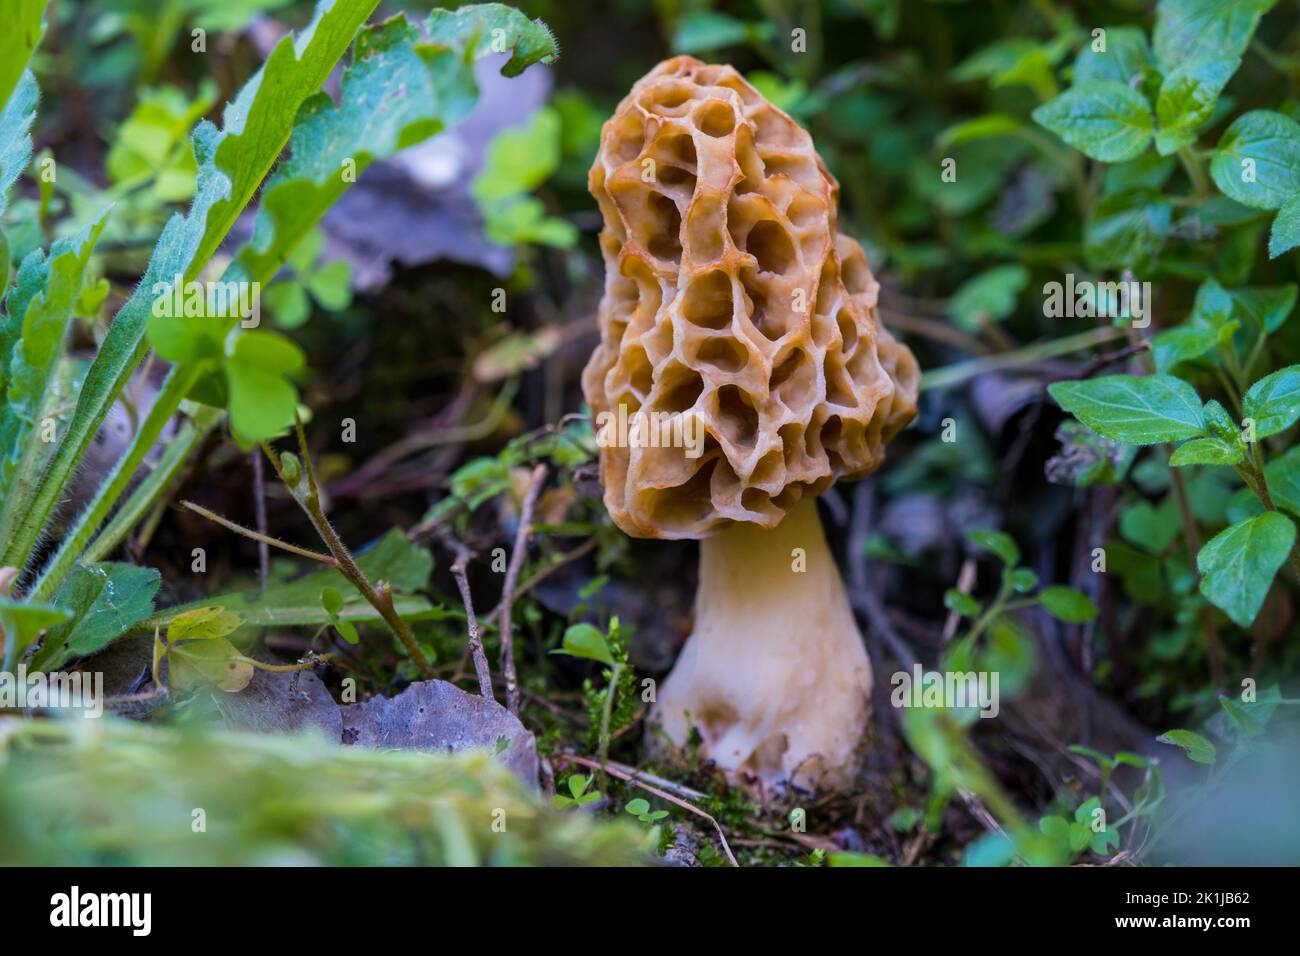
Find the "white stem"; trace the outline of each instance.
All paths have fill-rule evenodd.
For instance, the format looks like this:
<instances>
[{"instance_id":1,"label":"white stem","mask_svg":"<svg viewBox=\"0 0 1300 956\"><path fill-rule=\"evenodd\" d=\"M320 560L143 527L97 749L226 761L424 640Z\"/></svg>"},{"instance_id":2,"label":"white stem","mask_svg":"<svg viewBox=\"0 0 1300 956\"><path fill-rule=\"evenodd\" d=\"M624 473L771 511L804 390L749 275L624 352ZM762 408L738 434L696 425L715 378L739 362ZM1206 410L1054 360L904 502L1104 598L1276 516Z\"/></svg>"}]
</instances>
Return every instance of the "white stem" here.
<instances>
[{"instance_id":1,"label":"white stem","mask_svg":"<svg viewBox=\"0 0 1300 956\"><path fill-rule=\"evenodd\" d=\"M657 696L656 716L675 744L684 745L693 724L703 737L702 753L738 779L755 776L766 785L839 786L848 782L856 768L869 710L871 668L838 571L825 540L814 499L806 497L772 531L741 523L701 542L700 582L696 600L695 629Z\"/></svg>"}]
</instances>

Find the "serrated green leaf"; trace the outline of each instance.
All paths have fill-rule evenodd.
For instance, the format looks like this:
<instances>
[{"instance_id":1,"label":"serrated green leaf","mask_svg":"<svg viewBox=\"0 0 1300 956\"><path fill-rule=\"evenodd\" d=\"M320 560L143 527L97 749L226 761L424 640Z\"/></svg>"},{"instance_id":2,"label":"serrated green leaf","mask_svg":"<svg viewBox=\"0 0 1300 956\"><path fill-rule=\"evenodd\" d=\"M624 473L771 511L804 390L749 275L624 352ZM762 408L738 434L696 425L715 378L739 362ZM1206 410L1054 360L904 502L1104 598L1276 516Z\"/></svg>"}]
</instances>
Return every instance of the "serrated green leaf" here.
<instances>
[{"instance_id":1,"label":"serrated green leaf","mask_svg":"<svg viewBox=\"0 0 1300 956\"><path fill-rule=\"evenodd\" d=\"M1104 27L1105 51L1094 50L1091 43L1085 44L1074 63L1074 84L1081 84L1096 81L1112 81L1128 85L1134 76L1142 74L1150 65L1150 50L1145 33L1139 28L1130 26Z\"/></svg>"},{"instance_id":2,"label":"serrated green leaf","mask_svg":"<svg viewBox=\"0 0 1300 956\"><path fill-rule=\"evenodd\" d=\"M226 108L222 131L206 121L198 125L193 137L197 174L195 197L187 215L174 215L163 231L140 285L116 316L82 384L77 406L61 445L10 544L9 553L25 563L87 447L145 353L144 332L152 311L155 285L180 275L187 281L195 279L278 158L288 139L298 108L325 80L379 0L320 0L311 24L296 37L286 36L276 45L264 64Z\"/></svg>"},{"instance_id":3,"label":"serrated green leaf","mask_svg":"<svg viewBox=\"0 0 1300 956\"><path fill-rule=\"evenodd\" d=\"M1057 382L1049 386L1049 392L1060 405L1097 433L1114 441L1140 445L1179 441L1201 435L1205 428L1202 404L1192 385L1170 375L1155 374L1146 376L1113 375L1082 381Z\"/></svg>"},{"instance_id":4,"label":"serrated green leaf","mask_svg":"<svg viewBox=\"0 0 1300 956\"><path fill-rule=\"evenodd\" d=\"M494 53L512 52L511 58L502 68L502 74L508 77L517 76L534 63L552 63L559 55L558 45L550 29L540 20L530 20L518 10L500 3L488 3L463 7L454 11L439 9L433 11L428 22L429 39L434 43L448 45L466 57L475 59Z\"/></svg>"},{"instance_id":5,"label":"serrated green leaf","mask_svg":"<svg viewBox=\"0 0 1300 956\"><path fill-rule=\"evenodd\" d=\"M1284 114L1265 110L1255 110L1239 116L1223 134L1214 152L1210 167L1211 174L1218 188L1231 199L1256 209L1278 209L1300 192L1300 124Z\"/></svg>"},{"instance_id":6,"label":"serrated green leaf","mask_svg":"<svg viewBox=\"0 0 1300 956\"><path fill-rule=\"evenodd\" d=\"M1191 440L1179 446L1174 452L1170 459L1171 466L1180 467L1191 465L1234 465L1242 461L1242 450L1220 439L1207 437Z\"/></svg>"},{"instance_id":7,"label":"serrated green leaf","mask_svg":"<svg viewBox=\"0 0 1300 956\"><path fill-rule=\"evenodd\" d=\"M37 434L57 363L63 356L63 346L90 256L107 219L101 217L74 236L55 241L47 258L36 250L23 260L14 289L7 301L9 316L0 319L0 356L8 356L7 366L0 368L0 385L5 401L0 410L0 505L0 541L7 541L18 524L39 478L41 436Z\"/></svg>"},{"instance_id":8,"label":"serrated green leaf","mask_svg":"<svg viewBox=\"0 0 1300 956\"><path fill-rule=\"evenodd\" d=\"M1057 619L1070 623L1084 623L1095 618L1099 612L1096 605L1084 594L1072 588L1053 584L1039 592L1038 597L1043 609Z\"/></svg>"},{"instance_id":9,"label":"serrated green leaf","mask_svg":"<svg viewBox=\"0 0 1300 956\"><path fill-rule=\"evenodd\" d=\"M1259 380L1247 391L1242 400L1242 421L1254 420L1256 438L1264 438L1277 433L1289 427L1300 417L1300 365L1292 365L1277 371Z\"/></svg>"},{"instance_id":10,"label":"serrated green leaf","mask_svg":"<svg viewBox=\"0 0 1300 956\"><path fill-rule=\"evenodd\" d=\"M1192 60L1214 57L1240 57L1245 51L1260 19L1277 0L1159 0L1153 39L1154 50L1161 68L1167 73Z\"/></svg>"},{"instance_id":11,"label":"serrated green leaf","mask_svg":"<svg viewBox=\"0 0 1300 956\"><path fill-rule=\"evenodd\" d=\"M1271 461L1265 466L1265 476L1270 496L1279 507L1285 508L1295 515L1300 516L1300 445L1296 445Z\"/></svg>"},{"instance_id":12,"label":"serrated green leaf","mask_svg":"<svg viewBox=\"0 0 1300 956\"><path fill-rule=\"evenodd\" d=\"M1240 627L1250 627L1262 606L1277 571L1286 560L1295 538L1296 528L1290 519L1278 512L1271 511L1234 524L1218 534L1203 546L1197 557L1197 567L1201 574L1199 590L1204 597L1221 609Z\"/></svg>"},{"instance_id":13,"label":"serrated green leaf","mask_svg":"<svg viewBox=\"0 0 1300 956\"><path fill-rule=\"evenodd\" d=\"M1272 224L1269 237L1269 258L1276 258L1300 245L1300 194L1284 202Z\"/></svg>"},{"instance_id":14,"label":"serrated green leaf","mask_svg":"<svg viewBox=\"0 0 1300 956\"><path fill-rule=\"evenodd\" d=\"M20 75L16 89L7 101L0 101L0 215L7 209L10 190L30 160L32 149L30 129L34 120L39 97L39 90L34 76L29 71Z\"/></svg>"},{"instance_id":15,"label":"serrated green leaf","mask_svg":"<svg viewBox=\"0 0 1300 956\"><path fill-rule=\"evenodd\" d=\"M1216 747L1208 739L1201 735L1191 731L1176 729L1166 732L1155 739L1160 742L1170 744L1182 748L1189 759L1195 762L1210 765L1214 764L1217 757Z\"/></svg>"},{"instance_id":16,"label":"serrated green leaf","mask_svg":"<svg viewBox=\"0 0 1300 956\"><path fill-rule=\"evenodd\" d=\"M1197 129L1210 118L1221 92L1240 64L1238 57L1215 57L1207 59L1198 59L1183 63L1165 76L1157 98L1156 111L1158 126L1156 137L1157 151L1162 155L1170 155L1195 141Z\"/></svg>"},{"instance_id":17,"label":"serrated green leaf","mask_svg":"<svg viewBox=\"0 0 1300 956\"><path fill-rule=\"evenodd\" d=\"M1122 162L1134 159L1144 151L1150 142L1154 125L1149 103L1141 93L1122 83L1111 80L1097 80L1075 85L1051 101L1036 108L1032 115L1036 122L1060 136L1065 142L1092 158L1104 162Z\"/></svg>"},{"instance_id":18,"label":"serrated green leaf","mask_svg":"<svg viewBox=\"0 0 1300 956\"><path fill-rule=\"evenodd\" d=\"M1169 372L1180 363L1198 358L1211 351L1219 344L1220 338L1218 331L1208 327L1188 324L1180 326L1161 332L1151 339L1151 348L1156 370L1161 373Z\"/></svg>"},{"instance_id":19,"label":"serrated green leaf","mask_svg":"<svg viewBox=\"0 0 1300 956\"><path fill-rule=\"evenodd\" d=\"M54 603L71 614L69 620L50 630L32 661L31 670L56 671L72 657L90 655L102 649L152 613L154 598L160 586L161 576L156 569L112 562L78 565L55 596Z\"/></svg>"}]
</instances>

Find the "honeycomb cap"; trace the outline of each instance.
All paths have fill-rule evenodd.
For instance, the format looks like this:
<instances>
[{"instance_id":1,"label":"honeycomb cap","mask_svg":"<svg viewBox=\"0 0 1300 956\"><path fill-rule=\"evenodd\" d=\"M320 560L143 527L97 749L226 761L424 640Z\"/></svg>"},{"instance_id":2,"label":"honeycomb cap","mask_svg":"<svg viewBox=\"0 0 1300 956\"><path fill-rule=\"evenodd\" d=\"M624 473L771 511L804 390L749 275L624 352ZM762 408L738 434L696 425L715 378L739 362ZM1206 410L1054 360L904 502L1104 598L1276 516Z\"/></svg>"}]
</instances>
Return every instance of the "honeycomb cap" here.
<instances>
[{"instance_id":1,"label":"honeycomb cap","mask_svg":"<svg viewBox=\"0 0 1300 956\"><path fill-rule=\"evenodd\" d=\"M919 370L913 354L885 331L876 313L878 286L859 243L837 232L838 184L820 159L807 132L753 88L734 68L680 56L661 63L635 85L605 125L588 184L605 220L600 239L607 279L599 310L600 342L583 373L583 386L597 429L606 506L617 525L632 537L705 538L735 521L773 528L804 495L818 495L838 479L864 476L882 464L885 444L915 416Z\"/></svg>"}]
</instances>

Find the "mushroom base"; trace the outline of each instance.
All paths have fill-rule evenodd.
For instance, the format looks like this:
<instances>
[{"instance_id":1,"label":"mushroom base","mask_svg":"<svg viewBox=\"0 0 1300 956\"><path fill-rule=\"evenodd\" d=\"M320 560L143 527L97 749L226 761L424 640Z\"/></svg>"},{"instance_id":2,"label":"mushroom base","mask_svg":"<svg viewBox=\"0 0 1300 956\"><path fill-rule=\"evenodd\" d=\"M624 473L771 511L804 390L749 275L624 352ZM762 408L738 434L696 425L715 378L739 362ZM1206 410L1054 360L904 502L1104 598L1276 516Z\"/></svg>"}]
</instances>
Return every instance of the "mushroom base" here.
<instances>
[{"instance_id":1,"label":"mushroom base","mask_svg":"<svg viewBox=\"0 0 1300 956\"><path fill-rule=\"evenodd\" d=\"M657 695L654 717L676 746L685 747L693 725L702 737L701 758L713 760L735 783L760 782L769 789L793 785L808 789L842 787L856 773L869 713L871 668L836 565L827 546L813 498L806 498L772 531L741 523L701 542L700 575L693 632Z\"/></svg>"}]
</instances>

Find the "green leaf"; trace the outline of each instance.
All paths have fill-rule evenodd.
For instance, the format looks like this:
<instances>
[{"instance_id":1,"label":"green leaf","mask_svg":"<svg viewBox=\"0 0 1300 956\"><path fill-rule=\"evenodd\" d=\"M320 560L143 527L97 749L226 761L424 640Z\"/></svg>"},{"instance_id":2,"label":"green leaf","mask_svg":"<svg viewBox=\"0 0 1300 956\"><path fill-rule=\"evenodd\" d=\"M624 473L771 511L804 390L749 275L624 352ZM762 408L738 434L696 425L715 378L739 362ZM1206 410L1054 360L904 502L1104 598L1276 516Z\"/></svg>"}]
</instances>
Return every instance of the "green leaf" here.
<instances>
[{"instance_id":1,"label":"green leaf","mask_svg":"<svg viewBox=\"0 0 1300 956\"><path fill-rule=\"evenodd\" d=\"M5 105L19 84L32 54L43 34L43 14L48 0L0 0L0 13L4 26L0 33L0 108Z\"/></svg>"},{"instance_id":2,"label":"green leaf","mask_svg":"<svg viewBox=\"0 0 1300 956\"><path fill-rule=\"evenodd\" d=\"M1020 551L1013 538L1004 532L989 530L977 530L968 532L966 536L971 543L998 556L1008 567L1014 567L1020 560Z\"/></svg>"},{"instance_id":3,"label":"green leaf","mask_svg":"<svg viewBox=\"0 0 1300 956\"><path fill-rule=\"evenodd\" d=\"M1158 555L1163 554L1178 536L1181 530L1181 515L1175 499L1167 495L1157 508L1143 499L1122 509L1118 524L1120 533L1124 539L1144 551Z\"/></svg>"},{"instance_id":4,"label":"green leaf","mask_svg":"<svg viewBox=\"0 0 1300 956\"><path fill-rule=\"evenodd\" d=\"M325 586L321 592L321 607L330 615L337 615L343 610L344 600L342 594L338 589L332 586Z\"/></svg>"},{"instance_id":5,"label":"green leaf","mask_svg":"<svg viewBox=\"0 0 1300 956\"><path fill-rule=\"evenodd\" d=\"M1265 477L1270 495L1277 505L1288 510L1295 515L1300 516L1300 445L1296 445L1271 461L1265 466Z\"/></svg>"},{"instance_id":6,"label":"green leaf","mask_svg":"<svg viewBox=\"0 0 1300 956\"><path fill-rule=\"evenodd\" d=\"M1153 40L1156 57L1163 71L1167 73L1192 60L1214 57L1240 57L1245 51L1262 15L1272 8L1276 0L1159 0Z\"/></svg>"},{"instance_id":7,"label":"green leaf","mask_svg":"<svg viewBox=\"0 0 1300 956\"><path fill-rule=\"evenodd\" d=\"M936 144L941 148L977 140L1010 135L1018 132L1025 127L1021 120L1008 114L996 113L974 118L960 122L948 127L937 137Z\"/></svg>"},{"instance_id":8,"label":"green leaf","mask_svg":"<svg viewBox=\"0 0 1300 956\"><path fill-rule=\"evenodd\" d=\"M1217 186L1224 194L1242 204L1259 209L1278 209L1300 192L1300 124L1279 112L1256 110L1239 116L1223 134L1211 160L1210 171Z\"/></svg>"},{"instance_id":9,"label":"green leaf","mask_svg":"<svg viewBox=\"0 0 1300 956\"><path fill-rule=\"evenodd\" d=\"M729 15L711 11L701 10L682 16L678 21L671 48L677 52L691 54L709 52L768 38L775 32L775 25L770 23L747 23Z\"/></svg>"},{"instance_id":10,"label":"green leaf","mask_svg":"<svg viewBox=\"0 0 1300 956\"><path fill-rule=\"evenodd\" d=\"M1010 570L1006 574L1006 581L1017 593L1025 593L1030 591L1038 585L1038 575L1029 568L1021 567Z\"/></svg>"},{"instance_id":11,"label":"green leaf","mask_svg":"<svg viewBox=\"0 0 1300 956\"><path fill-rule=\"evenodd\" d=\"M307 277L306 286L312 297L327 311L338 311L348 307L352 301L352 268L348 261L339 259L328 263L313 272Z\"/></svg>"},{"instance_id":12,"label":"green leaf","mask_svg":"<svg viewBox=\"0 0 1300 956\"><path fill-rule=\"evenodd\" d=\"M32 669L47 671L57 670L71 658L96 653L153 613L153 601L162 580L156 569L106 561L88 566L78 565L55 596L54 603L72 614L66 622L50 630L32 661Z\"/></svg>"},{"instance_id":13,"label":"green leaf","mask_svg":"<svg viewBox=\"0 0 1300 956\"><path fill-rule=\"evenodd\" d=\"M1017 264L1008 264L986 271L965 282L952 297L949 305L954 322L969 330L977 330L987 322L997 322L1011 315L1015 308L1017 298L1028 282L1030 273L1024 266Z\"/></svg>"},{"instance_id":14,"label":"green leaf","mask_svg":"<svg viewBox=\"0 0 1300 956\"><path fill-rule=\"evenodd\" d=\"M598 661L612 667L615 663L604 633L589 623L579 623L569 626L565 631L560 652L576 657Z\"/></svg>"},{"instance_id":15,"label":"green leaf","mask_svg":"<svg viewBox=\"0 0 1300 956\"><path fill-rule=\"evenodd\" d=\"M1215 57L1190 61L1182 64L1165 76L1156 101L1156 114L1159 127L1156 136L1157 151L1162 155L1169 155L1194 142L1196 138L1196 130L1210 118L1221 92L1240 64L1238 57Z\"/></svg>"},{"instance_id":16,"label":"green leaf","mask_svg":"<svg viewBox=\"0 0 1300 956\"><path fill-rule=\"evenodd\" d=\"M262 306L274 316L277 324L284 328L291 329L301 326L310 317L311 308L304 285L294 279L277 282L266 289L262 296Z\"/></svg>"},{"instance_id":17,"label":"green leaf","mask_svg":"<svg viewBox=\"0 0 1300 956\"><path fill-rule=\"evenodd\" d=\"M1171 466L1180 467L1191 465L1234 465L1242 462L1243 454L1241 449L1218 438L1207 437L1191 440L1179 446L1174 452L1170 459Z\"/></svg>"},{"instance_id":18,"label":"green leaf","mask_svg":"<svg viewBox=\"0 0 1300 956\"><path fill-rule=\"evenodd\" d=\"M244 660L238 650L225 637L213 637L202 640L193 640L167 646L166 653L168 664L168 682L173 691L185 691L208 684L228 693L235 693L244 689L253 678L254 666Z\"/></svg>"},{"instance_id":19,"label":"green leaf","mask_svg":"<svg viewBox=\"0 0 1300 956\"><path fill-rule=\"evenodd\" d=\"M1151 139L1153 122L1149 103L1141 93L1119 82L1111 80L1097 80L1075 85L1051 101L1036 108L1032 115L1036 121L1091 158L1104 162L1121 162L1134 159L1146 149Z\"/></svg>"},{"instance_id":20,"label":"green leaf","mask_svg":"<svg viewBox=\"0 0 1300 956\"><path fill-rule=\"evenodd\" d=\"M1159 191L1140 189L1104 196L1092 205L1085 227L1084 250L1088 264L1097 269L1138 269L1146 267L1162 249L1170 233L1172 220L1172 205Z\"/></svg>"},{"instance_id":21,"label":"green leaf","mask_svg":"<svg viewBox=\"0 0 1300 956\"><path fill-rule=\"evenodd\" d=\"M170 618L167 628L167 640L172 643L190 640L208 640L223 638L237 630L243 622L239 614L226 610L222 605L208 605L174 615Z\"/></svg>"},{"instance_id":22,"label":"green leaf","mask_svg":"<svg viewBox=\"0 0 1300 956\"><path fill-rule=\"evenodd\" d=\"M1278 370L1259 380L1247 391L1242 400L1242 421L1253 420L1255 425L1255 438L1261 439L1277 433L1289 427L1300 417L1300 365L1293 365Z\"/></svg>"},{"instance_id":23,"label":"green leaf","mask_svg":"<svg viewBox=\"0 0 1300 956\"><path fill-rule=\"evenodd\" d=\"M305 361L303 353L289 340L272 332L253 330L237 336L226 366L229 389L229 408L232 431L243 441L250 443L271 438L293 424L297 403L297 393L289 378L303 368Z\"/></svg>"},{"instance_id":24,"label":"green leaf","mask_svg":"<svg viewBox=\"0 0 1300 956\"><path fill-rule=\"evenodd\" d=\"M1155 374L1145 376L1111 375L1083 381L1058 382L1048 386L1049 392L1060 405L1101 436L1123 443L1142 445L1176 441L1199 436L1204 432L1205 426L1201 401L1191 385L1170 375Z\"/></svg>"},{"instance_id":25,"label":"green leaf","mask_svg":"<svg viewBox=\"0 0 1300 956\"><path fill-rule=\"evenodd\" d=\"M1182 748L1188 758L1197 763L1213 765L1217 757L1216 747L1204 736L1188 730L1175 729L1167 732L1157 737L1157 741Z\"/></svg>"},{"instance_id":26,"label":"green leaf","mask_svg":"<svg viewBox=\"0 0 1300 956\"><path fill-rule=\"evenodd\" d=\"M1203 546L1197 557L1197 566L1201 576L1199 590L1204 597L1221 609L1240 627L1249 627L1262 606L1277 570L1286 560L1296 535L1295 525L1285 515L1270 511L1234 524L1218 534Z\"/></svg>"},{"instance_id":27,"label":"green leaf","mask_svg":"<svg viewBox=\"0 0 1300 956\"><path fill-rule=\"evenodd\" d=\"M1073 81L1076 85L1097 81L1111 81L1129 85L1133 77L1142 74L1150 65L1150 50L1145 34L1140 28L1129 26L1104 28L1106 48L1103 52L1094 50L1091 43L1085 44L1075 61Z\"/></svg>"},{"instance_id":28,"label":"green leaf","mask_svg":"<svg viewBox=\"0 0 1300 956\"><path fill-rule=\"evenodd\" d=\"M944 604L946 608L968 618L975 618L981 613L983 609L979 602L968 594L953 588L948 588L944 594Z\"/></svg>"},{"instance_id":29,"label":"green leaf","mask_svg":"<svg viewBox=\"0 0 1300 956\"><path fill-rule=\"evenodd\" d=\"M345 596L345 604L338 617L358 623L374 623L382 620L377 611L363 599L337 570L325 569L286 584L272 585L266 589L224 594L166 610L147 622L147 627L164 626L178 614L217 604L239 615L247 627L320 626L331 622L321 603L321 591L332 586ZM407 621L446 616L446 612L436 609L424 598L409 594L425 587L434 563L429 552L412 544L402 531L393 528L373 546L355 555L359 566L371 583L381 580L388 582L395 592L394 603L399 615Z\"/></svg>"},{"instance_id":30,"label":"green leaf","mask_svg":"<svg viewBox=\"0 0 1300 956\"><path fill-rule=\"evenodd\" d=\"M12 541L10 553L28 557L94 436L145 353L144 332L152 311L155 283L172 281L179 273L187 282L196 278L279 157L288 139L300 104L323 83L379 0L321 0L310 25L297 36L285 36L277 43L263 65L225 109L222 131L206 121L198 125L193 138L197 170L196 194L188 215L174 215L164 228L142 281L115 317L82 384L76 409L58 452Z\"/></svg>"},{"instance_id":31,"label":"green leaf","mask_svg":"<svg viewBox=\"0 0 1300 956\"><path fill-rule=\"evenodd\" d=\"M561 120L556 110L544 107L535 113L526 126L500 131L489 145L483 169L471 183L471 193L482 210L489 239L497 244L509 246L528 241L545 241L549 244L567 246L576 241L576 229L564 220L547 218L543 204L526 196L530 191L543 183L558 167L561 155Z\"/></svg>"},{"instance_id":32,"label":"green leaf","mask_svg":"<svg viewBox=\"0 0 1300 956\"><path fill-rule=\"evenodd\" d=\"M1175 327L1154 336L1151 341L1151 348L1157 372L1167 373L1183 362L1198 358L1214 349L1221 342L1218 330L1203 326L1187 324Z\"/></svg>"},{"instance_id":33,"label":"green leaf","mask_svg":"<svg viewBox=\"0 0 1300 956\"><path fill-rule=\"evenodd\" d=\"M1271 227L1269 239L1269 258L1276 258L1300 245L1300 194L1283 203Z\"/></svg>"},{"instance_id":34,"label":"green leaf","mask_svg":"<svg viewBox=\"0 0 1300 956\"><path fill-rule=\"evenodd\" d=\"M17 281L7 301L8 315L0 318L0 386L6 403L0 409L0 512L0 542L8 542L24 516L38 483L43 459L37 433L42 417L46 415L57 363L63 358L64 344L75 304L81 291L86 266L107 218L101 217L74 236L55 241L47 259L38 250L28 255L20 266ZM0 564L23 565L23 555L0 548Z\"/></svg>"},{"instance_id":35,"label":"green leaf","mask_svg":"<svg viewBox=\"0 0 1300 956\"><path fill-rule=\"evenodd\" d=\"M478 59L493 53L512 52L511 58L502 68L501 73L509 78L517 76L534 63L552 64L559 55L559 49L551 30L540 20L530 20L518 10L501 3L487 3L463 7L454 11L434 9L428 22L428 32L431 42L448 46L457 51L466 59Z\"/></svg>"},{"instance_id":36,"label":"green leaf","mask_svg":"<svg viewBox=\"0 0 1300 956\"><path fill-rule=\"evenodd\" d=\"M0 101L0 215L7 209L10 190L30 161L32 146L30 128L34 120L39 96L39 91L35 78L29 71L21 75L16 89L7 102Z\"/></svg>"},{"instance_id":37,"label":"green leaf","mask_svg":"<svg viewBox=\"0 0 1300 956\"><path fill-rule=\"evenodd\" d=\"M6 660L18 661L23 652L42 631L66 621L72 615L68 611L52 605L40 603L23 603L7 597L0 596L0 628L5 632L7 642L13 642L13 649L7 643L5 647Z\"/></svg>"},{"instance_id":38,"label":"green leaf","mask_svg":"<svg viewBox=\"0 0 1300 956\"><path fill-rule=\"evenodd\" d=\"M1043 589L1038 595L1041 605L1048 613L1060 620L1070 623L1083 623L1091 620L1097 616L1098 610L1096 606L1087 596L1076 590L1065 586L1055 585Z\"/></svg>"},{"instance_id":39,"label":"green leaf","mask_svg":"<svg viewBox=\"0 0 1300 956\"><path fill-rule=\"evenodd\" d=\"M263 190L251 240L236 255L237 268L251 281L268 282L297 249L310 245L317 222L350 185L375 160L384 159L463 118L473 106L477 91L467 58L458 52L468 45L479 46L484 25L468 7L463 18L435 10L440 40L447 48L429 48L414 25L399 17L360 31L351 64L344 73L338 106L323 92L305 101L293 129L288 158L280 165ZM530 22L512 10L516 27Z\"/></svg>"},{"instance_id":40,"label":"green leaf","mask_svg":"<svg viewBox=\"0 0 1300 956\"><path fill-rule=\"evenodd\" d=\"M1297 298L1297 286L1291 283L1279 286L1234 288L1230 293L1236 313L1254 323L1257 328L1268 333L1275 332L1283 325L1294 309Z\"/></svg>"}]
</instances>

